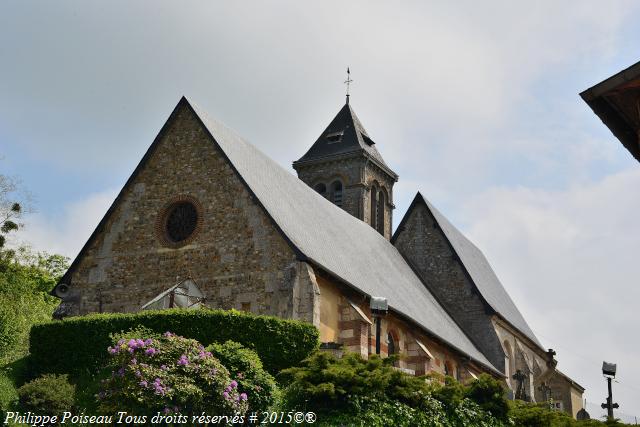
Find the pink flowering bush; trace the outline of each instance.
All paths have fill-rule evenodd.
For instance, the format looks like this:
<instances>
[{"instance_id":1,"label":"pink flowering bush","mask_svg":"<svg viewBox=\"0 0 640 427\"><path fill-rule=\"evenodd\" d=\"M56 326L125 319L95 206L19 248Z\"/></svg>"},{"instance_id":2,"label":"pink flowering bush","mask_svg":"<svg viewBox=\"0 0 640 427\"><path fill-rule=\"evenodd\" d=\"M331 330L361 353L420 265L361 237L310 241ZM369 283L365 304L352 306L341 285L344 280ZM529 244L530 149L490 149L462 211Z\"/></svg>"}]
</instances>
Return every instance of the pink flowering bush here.
<instances>
[{"instance_id":1,"label":"pink flowering bush","mask_svg":"<svg viewBox=\"0 0 640 427\"><path fill-rule=\"evenodd\" d=\"M160 336L155 335L149 338L121 338L106 350L111 357L107 368L111 371L111 377L103 381L98 398L102 410L112 413L123 411L139 414L154 414L159 411L167 414L179 412L186 415L205 412L209 415L221 415L244 414L247 410L249 404L247 394L238 388L238 382L230 377L229 371L196 340L183 338L168 332Z\"/></svg>"}]
</instances>

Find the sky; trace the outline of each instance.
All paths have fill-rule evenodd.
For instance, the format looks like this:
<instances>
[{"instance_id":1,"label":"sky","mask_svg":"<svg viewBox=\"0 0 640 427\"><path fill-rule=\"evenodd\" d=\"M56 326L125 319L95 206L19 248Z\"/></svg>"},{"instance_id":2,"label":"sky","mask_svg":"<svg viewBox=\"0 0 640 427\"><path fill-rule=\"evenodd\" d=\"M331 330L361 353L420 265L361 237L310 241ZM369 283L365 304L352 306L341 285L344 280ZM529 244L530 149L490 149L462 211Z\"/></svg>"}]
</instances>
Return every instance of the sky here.
<instances>
[{"instance_id":1,"label":"sky","mask_svg":"<svg viewBox=\"0 0 640 427\"><path fill-rule=\"evenodd\" d=\"M273 1L269 2L143 1L77 2L4 1L0 5L0 174L17 177L32 196L33 209L12 244L28 243L35 249L75 257L183 94L189 97L293 173L291 162L301 157L344 104L346 68L352 69L351 103L384 159L401 176L394 188L395 226L419 190L482 250L541 342L557 351L558 368L585 387L591 415L598 418L607 390L600 368L603 360L619 364L614 396L623 414L640 416L640 351L636 254L640 252L640 197L640 166L578 96L580 92L640 60L638 53L640 3L628 1L492 2Z\"/></svg>"}]
</instances>

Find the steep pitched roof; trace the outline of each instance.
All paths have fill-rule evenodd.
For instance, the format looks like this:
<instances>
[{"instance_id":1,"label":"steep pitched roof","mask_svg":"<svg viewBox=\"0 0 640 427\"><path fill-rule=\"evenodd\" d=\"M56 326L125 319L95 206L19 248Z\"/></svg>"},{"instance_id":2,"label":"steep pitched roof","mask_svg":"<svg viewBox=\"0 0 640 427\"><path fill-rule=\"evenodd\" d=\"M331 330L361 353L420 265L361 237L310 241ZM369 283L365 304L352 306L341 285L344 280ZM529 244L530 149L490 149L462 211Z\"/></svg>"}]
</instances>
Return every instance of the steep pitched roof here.
<instances>
[{"instance_id":1,"label":"steep pitched roof","mask_svg":"<svg viewBox=\"0 0 640 427\"><path fill-rule=\"evenodd\" d=\"M240 179L262 207L300 259L313 263L349 286L369 296L387 297L391 309L418 325L423 329L497 374L501 374L475 346L455 322L438 303L393 245L372 228L334 205L224 125L209 117L207 113L183 97L128 181L59 283L68 283L71 274L96 236L103 227L127 187L131 184L153 152L156 145L177 111L182 107L191 109L209 133L213 141L220 149Z\"/></svg>"},{"instance_id":2,"label":"steep pitched roof","mask_svg":"<svg viewBox=\"0 0 640 427\"><path fill-rule=\"evenodd\" d=\"M530 339L535 344L543 349L541 344L529 326L491 267L483 253L454 226L450 223L446 217L418 192L405 216L407 219L417 202L424 204L433 216L438 225L447 240L482 297L490 307L509 323Z\"/></svg>"},{"instance_id":3,"label":"steep pitched roof","mask_svg":"<svg viewBox=\"0 0 640 427\"><path fill-rule=\"evenodd\" d=\"M238 174L288 240L299 252L303 258L327 271L346 284L369 296L387 297L390 308L413 321L427 331L491 370L500 373L474 345L423 284L393 245L372 228L334 205L221 123L211 118L200 108L190 102L193 109Z\"/></svg>"},{"instance_id":4,"label":"steep pitched roof","mask_svg":"<svg viewBox=\"0 0 640 427\"><path fill-rule=\"evenodd\" d=\"M364 152L376 161L393 176L397 178L397 175L391 171L374 145L375 143L369 136L349 103L346 103L308 151L298 160L293 164L303 163L337 155L358 152Z\"/></svg>"}]
</instances>

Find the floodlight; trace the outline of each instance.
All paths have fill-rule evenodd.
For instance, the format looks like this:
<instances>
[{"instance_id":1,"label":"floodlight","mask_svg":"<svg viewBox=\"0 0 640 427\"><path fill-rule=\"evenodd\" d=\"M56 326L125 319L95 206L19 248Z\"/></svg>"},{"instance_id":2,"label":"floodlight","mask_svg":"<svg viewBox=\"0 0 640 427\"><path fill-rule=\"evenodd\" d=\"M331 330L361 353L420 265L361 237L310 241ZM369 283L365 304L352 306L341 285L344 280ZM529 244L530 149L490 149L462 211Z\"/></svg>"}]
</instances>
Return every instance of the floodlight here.
<instances>
[{"instance_id":1,"label":"floodlight","mask_svg":"<svg viewBox=\"0 0 640 427\"><path fill-rule=\"evenodd\" d=\"M376 313L385 314L388 310L388 302L386 298L380 297L371 297L370 302L370 307L372 311L372 312Z\"/></svg>"},{"instance_id":2,"label":"floodlight","mask_svg":"<svg viewBox=\"0 0 640 427\"><path fill-rule=\"evenodd\" d=\"M616 373L616 364L610 363L603 361L603 364L602 369L603 375L608 376L615 377Z\"/></svg>"}]
</instances>

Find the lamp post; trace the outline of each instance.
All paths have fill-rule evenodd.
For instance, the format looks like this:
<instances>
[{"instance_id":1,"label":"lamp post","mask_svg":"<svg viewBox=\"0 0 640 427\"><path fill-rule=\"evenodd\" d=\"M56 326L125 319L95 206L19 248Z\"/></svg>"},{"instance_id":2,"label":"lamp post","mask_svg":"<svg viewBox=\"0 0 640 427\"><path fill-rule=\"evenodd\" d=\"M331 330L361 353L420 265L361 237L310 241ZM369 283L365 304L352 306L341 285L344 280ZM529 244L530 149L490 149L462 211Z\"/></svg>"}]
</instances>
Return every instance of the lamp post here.
<instances>
[{"instance_id":1,"label":"lamp post","mask_svg":"<svg viewBox=\"0 0 640 427\"><path fill-rule=\"evenodd\" d=\"M370 308L373 315L375 319L376 325L376 354L379 355L380 353L380 346L381 324L381 318L388 313L388 302L386 298L380 297L371 297L370 302Z\"/></svg>"},{"instance_id":2,"label":"lamp post","mask_svg":"<svg viewBox=\"0 0 640 427\"><path fill-rule=\"evenodd\" d=\"M616 372L616 364L605 362L604 360L602 368L603 376L607 379L608 389L608 395L606 403L602 403L601 406L603 409L607 409L607 421L614 421L613 409L619 408L619 405L617 403L613 403L612 394L612 379L615 378Z\"/></svg>"}]
</instances>

